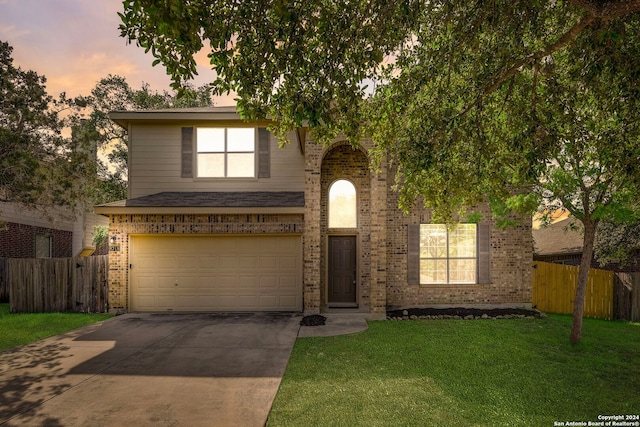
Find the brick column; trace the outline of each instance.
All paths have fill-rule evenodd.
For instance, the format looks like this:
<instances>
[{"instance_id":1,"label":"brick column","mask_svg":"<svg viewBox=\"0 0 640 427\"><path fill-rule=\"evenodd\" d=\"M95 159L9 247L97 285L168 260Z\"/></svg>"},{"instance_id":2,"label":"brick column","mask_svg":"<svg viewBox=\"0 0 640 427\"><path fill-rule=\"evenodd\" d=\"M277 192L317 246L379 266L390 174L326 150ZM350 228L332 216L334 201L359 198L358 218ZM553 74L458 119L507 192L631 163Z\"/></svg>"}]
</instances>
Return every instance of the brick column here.
<instances>
[{"instance_id":1,"label":"brick column","mask_svg":"<svg viewBox=\"0 0 640 427\"><path fill-rule=\"evenodd\" d=\"M320 219L321 211L321 174L322 146L308 140L305 143L305 208L303 242L303 258L304 310L305 314L316 314L320 312L321 299L320 294L321 262L321 223Z\"/></svg>"},{"instance_id":2,"label":"brick column","mask_svg":"<svg viewBox=\"0 0 640 427\"><path fill-rule=\"evenodd\" d=\"M128 251L128 234L125 228L124 222L119 215L110 216L109 233L109 240L114 236L116 240L115 245L117 250L111 250L111 243L109 254L109 305L110 311L128 311L128 259L127 255Z\"/></svg>"},{"instance_id":3,"label":"brick column","mask_svg":"<svg viewBox=\"0 0 640 427\"><path fill-rule=\"evenodd\" d=\"M381 172L372 172L370 176L371 182L371 285L370 308L371 313L383 314L386 312L387 258L387 206L388 202L387 197L387 169L384 160L380 166Z\"/></svg>"}]
</instances>

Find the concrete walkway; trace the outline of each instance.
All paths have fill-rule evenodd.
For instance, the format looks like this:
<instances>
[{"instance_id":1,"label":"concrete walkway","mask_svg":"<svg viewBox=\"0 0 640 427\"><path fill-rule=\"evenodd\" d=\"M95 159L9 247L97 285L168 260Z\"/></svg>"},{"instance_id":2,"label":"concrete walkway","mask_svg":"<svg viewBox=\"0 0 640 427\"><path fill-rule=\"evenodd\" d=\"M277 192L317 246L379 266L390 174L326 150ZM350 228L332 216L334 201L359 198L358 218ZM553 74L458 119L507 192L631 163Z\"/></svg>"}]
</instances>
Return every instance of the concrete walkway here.
<instances>
[{"instance_id":1,"label":"concrete walkway","mask_svg":"<svg viewBox=\"0 0 640 427\"><path fill-rule=\"evenodd\" d=\"M332 314L323 313L322 316L326 318L325 325L317 326L301 326L297 337L325 337L349 334L361 332L368 328L366 320L383 319L385 316L378 316L362 313L346 313L342 314L330 313Z\"/></svg>"},{"instance_id":2,"label":"concrete walkway","mask_svg":"<svg viewBox=\"0 0 640 427\"><path fill-rule=\"evenodd\" d=\"M57 336L0 353L0 426L245 426L264 426L284 372L296 337L330 336L359 332L367 329L366 316L355 314L327 314L326 324L322 326L298 326L302 316L285 314L134 314L120 316Z\"/></svg>"},{"instance_id":3,"label":"concrete walkway","mask_svg":"<svg viewBox=\"0 0 640 427\"><path fill-rule=\"evenodd\" d=\"M264 426L299 330L300 316L271 314L224 315L206 314L127 314L62 335L0 353L0 426Z\"/></svg>"}]
</instances>

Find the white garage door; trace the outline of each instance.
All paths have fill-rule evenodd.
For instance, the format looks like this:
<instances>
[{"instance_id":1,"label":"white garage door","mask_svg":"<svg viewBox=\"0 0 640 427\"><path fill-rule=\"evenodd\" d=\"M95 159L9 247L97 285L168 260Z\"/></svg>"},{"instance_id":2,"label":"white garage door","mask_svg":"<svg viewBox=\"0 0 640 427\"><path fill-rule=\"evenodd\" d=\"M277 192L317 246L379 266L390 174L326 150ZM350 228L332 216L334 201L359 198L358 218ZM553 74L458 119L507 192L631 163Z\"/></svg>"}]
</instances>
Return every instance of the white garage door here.
<instances>
[{"instance_id":1,"label":"white garage door","mask_svg":"<svg viewBox=\"0 0 640 427\"><path fill-rule=\"evenodd\" d=\"M131 311L302 311L302 289L301 238L297 236L174 236L132 236L130 243L130 273Z\"/></svg>"}]
</instances>

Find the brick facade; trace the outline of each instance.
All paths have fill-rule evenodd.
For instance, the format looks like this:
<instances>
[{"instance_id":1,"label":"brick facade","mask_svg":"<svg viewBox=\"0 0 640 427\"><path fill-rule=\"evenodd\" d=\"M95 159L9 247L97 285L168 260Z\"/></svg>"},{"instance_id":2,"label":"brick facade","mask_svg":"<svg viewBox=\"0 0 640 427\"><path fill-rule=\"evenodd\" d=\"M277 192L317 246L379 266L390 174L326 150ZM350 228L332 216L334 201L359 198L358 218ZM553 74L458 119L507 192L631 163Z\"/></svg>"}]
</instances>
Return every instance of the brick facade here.
<instances>
[{"instance_id":1,"label":"brick facade","mask_svg":"<svg viewBox=\"0 0 640 427\"><path fill-rule=\"evenodd\" d=\"M53 258L72 257L72 248L73 234L71 231L67 231L8 222L3 230L0 231L0 257L13 258L34 258L36 255L36 235L41 234L51 237L52 253Z\"/></svg>"},{"instance_id":2,"label":"brick facade","mask_svg":"<svg viewBox=\"0 0 640 427\"><path fill-rule=\"evenodd\" d=\"M346 143L338 143L326 148L308 141L305 150L307 161L306 179L305 254L305 312L319 312L327 308L327 237L333 234L355 234L358 239L358 305L361 310L373 313L383 313L389 308L420 307L435 305L512 306L525 306L531 303L531 272L532 242L530 222L523 218L523 225L503 229L497 228L488 207L484 206L474 209L483 215L483 221L491 223L491 283L467 285L409 285L407 275L407 228L409 224L430 223L431 211L418 204L406 215L398 207L398 194L389 187L387 177L391 173L383 165L380 171L371 172L365 151L368 144L365 140L362 149L354 149ZM347 179L355 185L358 199L358 230L331 230L327 228L328 196L329 185L338 179Z\"/></svg>"},{"instance_id":3,"label":"brick facade","mask_svg":"<svg viewBox=\"0 0 640 427\"><path fill-rule=\"evenodd\" d=\"M491 263L491 284L458 284L454 285L432 284L411 285L407 284L407 228L409 224L431 223L431 215L430 210L416 205L407 216L397 209L397 194L390 191L388 195L388 254L387 307L392 308L419 307L443 305L498 306L502 305L513 306L526 306L531 304L531 283L532 238L530 221L522 220L524 224L504 229L497 228L487 205L478 207L473 210L482 214L483 220L491 223Z\"/></svg>"}]
</instances>

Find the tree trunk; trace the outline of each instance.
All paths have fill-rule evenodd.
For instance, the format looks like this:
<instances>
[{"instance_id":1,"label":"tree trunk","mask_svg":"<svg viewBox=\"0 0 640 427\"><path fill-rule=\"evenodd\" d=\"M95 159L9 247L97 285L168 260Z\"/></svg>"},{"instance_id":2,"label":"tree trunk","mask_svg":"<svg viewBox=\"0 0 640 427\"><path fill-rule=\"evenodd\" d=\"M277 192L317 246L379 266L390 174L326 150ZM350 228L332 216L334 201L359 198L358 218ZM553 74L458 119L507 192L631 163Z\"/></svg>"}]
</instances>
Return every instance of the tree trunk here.
<instances>
[{"instance_id":1,"label":"tree trunk","mask_svg":"<svg viewBox=\"0 0 640 427\"><path fill-rule=\"evenodd\" d=\"M584 228L584 238L582 255L579 270L578 281L574 303L573 318L573 322L570 340L571 344L577 344L581 339L584 308L588 275L593 255L596 226L594 222L587 218L582 220Z\"/></svg>"}]
</instances>

